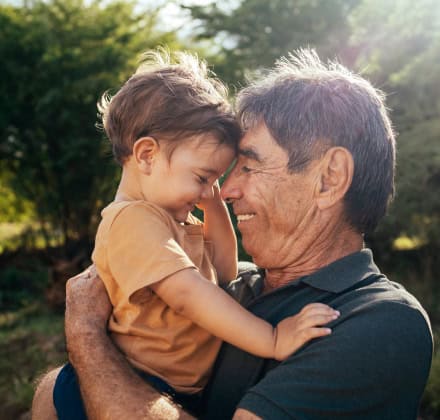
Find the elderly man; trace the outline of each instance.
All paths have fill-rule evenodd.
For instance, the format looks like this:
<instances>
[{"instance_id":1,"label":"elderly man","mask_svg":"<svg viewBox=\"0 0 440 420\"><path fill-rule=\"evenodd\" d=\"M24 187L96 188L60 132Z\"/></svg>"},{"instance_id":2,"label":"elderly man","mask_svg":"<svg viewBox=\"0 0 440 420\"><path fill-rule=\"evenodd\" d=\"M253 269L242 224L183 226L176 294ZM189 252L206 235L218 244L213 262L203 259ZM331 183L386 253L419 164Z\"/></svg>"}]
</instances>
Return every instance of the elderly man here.
<instances>
[{"instance_id":1,"label":"elderly man","mask_svg":"<svg viewBox=\"0 0 440 420\"><path fill-rule=\"evenodd\" d=\"M238 115L245 131L236 164L222 188L222 197L232 203L245 249L257 265L246 268L228 290L250 311L273 324L297 312L309 302L324 302L341 312L340 317L331 324L333 334L312 341L282 363L253 356L225 343L218 357L210 383L204 394L200 417L211 419L316 419L321 418L416 419L419 402L428 376L432 354L432 336L427 315L415 298L399 285L388 280L374 264L372 253L362 245L364 234L372 232L385 212L393 191L395 156L394 137L381 94L365 80L337 64L324 65L312 51L301 51L289 59L281 60L270 73L241 92L238 101ZM82 397L89 418L166 419L190 417L184 410L152 389L129 366L104 331L110 307L100 282L81 274L75 281L70 281L67 296L66 330L69 355L77 374ZM56 375L56 370L45 378L37 391L34 403L34 419L55 417L50 395ZM75 382L56 386L73 396L60 411L83 410Z\"/></svg>"}]
</instances>

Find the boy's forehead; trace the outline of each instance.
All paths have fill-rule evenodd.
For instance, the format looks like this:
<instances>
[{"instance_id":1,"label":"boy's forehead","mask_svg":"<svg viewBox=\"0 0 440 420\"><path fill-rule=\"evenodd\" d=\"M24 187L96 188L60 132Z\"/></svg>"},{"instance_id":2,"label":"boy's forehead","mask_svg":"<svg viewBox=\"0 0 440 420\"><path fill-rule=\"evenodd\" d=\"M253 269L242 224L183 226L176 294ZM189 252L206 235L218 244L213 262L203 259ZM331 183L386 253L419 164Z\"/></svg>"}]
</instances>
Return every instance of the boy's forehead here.
<instances>
[{"instance_id":1,"label":"boy's forehead","mask_svg":"<svg viewBox=\"0 0 440 420\"><path fill-rule=\"evenodd\" d=\"M223 145L222 149L215 151L211 154L207 154L201 159L197 161L196 165L199 170L203 171L206 175L211 176L220 177L231 165L235 159L235 155L234 150L227 146Z\"/></svg>"}]
</instances>

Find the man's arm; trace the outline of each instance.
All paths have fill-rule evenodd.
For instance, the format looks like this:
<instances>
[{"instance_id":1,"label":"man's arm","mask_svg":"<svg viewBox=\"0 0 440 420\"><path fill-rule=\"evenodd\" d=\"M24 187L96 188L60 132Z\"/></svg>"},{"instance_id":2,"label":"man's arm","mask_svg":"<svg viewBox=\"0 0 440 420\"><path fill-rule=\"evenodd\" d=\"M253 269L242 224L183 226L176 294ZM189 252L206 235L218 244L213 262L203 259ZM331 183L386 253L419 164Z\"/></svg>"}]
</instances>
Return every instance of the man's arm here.
<instances>
[{"instance_id":1,"label":"man's arm","mask_svg":"<svg viewBox=\"0 0 440 420\"><path fill-rule=\"evenodd\" d=\"M107 334L106 326L111 310L111 306L103 284L97 276L95 271L91 270L80 274L68 282L66 296L66 318L65 323L67 347L70 360L77 373L83 399L89 419L119 419L123 418L136 419L192 419L193 417L186 413L182 409L160 394L142 380L132 369L124 357L117 349Z\"/></svg>"}]
</instances>

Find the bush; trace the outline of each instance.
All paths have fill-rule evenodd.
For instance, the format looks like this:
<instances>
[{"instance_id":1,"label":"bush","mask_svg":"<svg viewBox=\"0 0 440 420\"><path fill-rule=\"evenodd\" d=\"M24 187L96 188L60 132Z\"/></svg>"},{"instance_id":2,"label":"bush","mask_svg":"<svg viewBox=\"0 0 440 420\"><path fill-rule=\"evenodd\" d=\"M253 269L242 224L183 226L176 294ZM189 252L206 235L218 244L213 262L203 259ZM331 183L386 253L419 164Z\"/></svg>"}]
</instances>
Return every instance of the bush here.
<instances>
[{"instance_id":1,"label":"bush","mask_svg":"<svg viewBox=\"0 0 440 420\"><path fill-rule=\"evenodd\" d=\"M45 289L48 283L48 272L47 268L39 267L37 264L35 269L23 269L15 267L6 267L0 271L0 311L19 309L28 305L34 302L43 295Z\"/></svg>"},{"instance_id":2,"label":"bush","mask_svg":"<svg viewBox=\"0 0 440 420\"><path fill-rule=\"evenodd\" d=\"M434 354L432 365L428 382L423 399L422 404L422 408L427 414L427 418L440 418L440 353L437 349ZM436 345L440 344L440 336L438 330L436 335L435 331Z\"/></svg>"}]
</instances>

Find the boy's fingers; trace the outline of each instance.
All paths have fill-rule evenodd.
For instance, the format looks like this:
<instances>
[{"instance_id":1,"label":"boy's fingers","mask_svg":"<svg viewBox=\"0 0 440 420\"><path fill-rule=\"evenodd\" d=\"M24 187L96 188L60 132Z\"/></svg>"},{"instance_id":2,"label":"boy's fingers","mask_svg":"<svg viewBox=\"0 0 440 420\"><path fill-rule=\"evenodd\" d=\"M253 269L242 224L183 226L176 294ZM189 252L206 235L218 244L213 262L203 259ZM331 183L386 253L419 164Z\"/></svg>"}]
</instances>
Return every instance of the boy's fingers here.
<instances>
[{"instance_id":1,"label":"boy's fingers","mask_svg":"<svg viewBox=\"0 0 440 420\"><path fill-rule=\"evenodd\" d=\"M310 304L306 306L300 311L299 315L302 316L306 316L318 314L332 314L336 313L339 314L339 311L336 310L332 308L327 305L318 303L313 303L315 304Z\"/></svg>"},{"instance_id":2,"label":"boy's fingers","mask_svg":"<svg viewBox=\"0 0 440 420\"><path fill-rule=\"evenodd\" d=\"M300 324L302 328L311 328L309 327L324 325L338 318L338 315L327 315L317 314L319 315L315 315L307 317L301 320L301 324Z\"/></svg>"},{"instance_id":3,"label":"boy's fingers","mask_svg":"<svg viewBox=\"0 0 440 420\"><path fill-rule=\"evenodd\" d=\"M296 318L296 323L301 324L308 323L309 321L307 320L317 317L325 317L335 319L339 317L340 316L339 312L331 310L332 311L322 310L312 310L308 312L303 314L299 314Z\"/></svg>"},{"instance_id":4,"label":"boy's fingers","mask_svg":"<svg viewBox=\"0 0 440 420\"><path fill-rule=\"evenodd\" d=\"M312 339L329 335L333 331L329 328L324 328L314 327L312 328L308 328L302 331L301 332L299 337L303 343L303 344L307 342Z\"/></svg>"}]
</instances>

